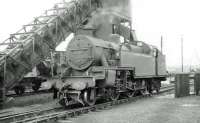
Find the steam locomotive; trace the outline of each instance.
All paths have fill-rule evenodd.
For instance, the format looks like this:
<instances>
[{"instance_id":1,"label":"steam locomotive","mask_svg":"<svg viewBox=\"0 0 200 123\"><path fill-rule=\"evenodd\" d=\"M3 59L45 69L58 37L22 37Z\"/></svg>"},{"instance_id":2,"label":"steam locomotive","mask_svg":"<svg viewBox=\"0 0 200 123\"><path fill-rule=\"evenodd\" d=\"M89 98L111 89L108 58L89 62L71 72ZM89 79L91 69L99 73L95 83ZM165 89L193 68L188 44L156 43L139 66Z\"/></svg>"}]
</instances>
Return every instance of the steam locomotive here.
<instances>
[{"instance_id":1,"label":"steam locomotive","mask_svg":"<svg viewBox=\"0 0 200 123\"><path fill-rule=\"evenodd\" d=\"M61 81L57 82L56 86L59 90L59 101L62 105L67 106L71 104L71 102L76 102L80 103L84 105L94 105L98 98L102 98L112 100L117 100L121 94L131 97L138 93L138 92L143 94L147 92L152 93L153 90L159 92L161 85L161 81L166 79L166 73L165 56L155 47L147 44L141 41L137 40L134 30L131 29L131 19L125 16L115 13L108 12L110 13L101 13L97 16L93 17L88 21L83 24L76 32L76 34L73 39L69 42L65 56L64 54L65 60L61 65L63 70L61 77Z\"/></svg>"}]
</instances>

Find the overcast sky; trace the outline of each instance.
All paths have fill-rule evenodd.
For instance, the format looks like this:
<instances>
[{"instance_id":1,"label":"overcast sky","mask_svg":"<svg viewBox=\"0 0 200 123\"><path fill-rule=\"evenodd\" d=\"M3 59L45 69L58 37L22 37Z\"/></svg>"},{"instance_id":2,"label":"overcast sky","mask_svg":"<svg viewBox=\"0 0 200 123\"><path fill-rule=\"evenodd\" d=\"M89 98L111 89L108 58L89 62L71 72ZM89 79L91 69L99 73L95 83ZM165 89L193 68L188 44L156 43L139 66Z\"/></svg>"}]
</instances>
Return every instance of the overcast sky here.
<instances>
[{"instance_id":1,"label":"overcast sky","mask_svg":"<svg viewBox=\"0 0 200 123\"><path fill-rule=\"evenodd\" d=\"M199 35L200 23L200 18L199 14L200 10L200 0L131 0L132 4L132 11L133 27L136 31L138 39L154 45L160 48L160 38L162 34L163 36L164 53L166 53L167 65L172 66L181 64L180 55L181 54L180 43L181 35L183 35L184 41L184 64L189 65L200 64L200 39ZM61 0L2 0L0 3L0 17L1 15L0 24L0 39L1 41L8 37L9 34L17 31L24 24L26 24L31 21L34 17L38 16L42 13L47 9L52 7L55 3Z\"/></svg>"},{"instance_id":2,"label":"overcast sky","mask_svg":"<svg viewBox=\"0 0 200 123\"><path fill-rule=\"evenodd\" d=\"M199 35L200 23L200 18L199 14L200 10L200 0L132 0L132 14L134 27L136 30L137 35L139 39L155 45L160 47L160 36L163 35L164 41L164 52L166 55L168 65L181 65L181 51L180 47L181 47L180 41L181 39L181 35L183 35L184 41L184 62L186 65L195 64L200 64L200 39Z\"/></svg>"}]
</instances>

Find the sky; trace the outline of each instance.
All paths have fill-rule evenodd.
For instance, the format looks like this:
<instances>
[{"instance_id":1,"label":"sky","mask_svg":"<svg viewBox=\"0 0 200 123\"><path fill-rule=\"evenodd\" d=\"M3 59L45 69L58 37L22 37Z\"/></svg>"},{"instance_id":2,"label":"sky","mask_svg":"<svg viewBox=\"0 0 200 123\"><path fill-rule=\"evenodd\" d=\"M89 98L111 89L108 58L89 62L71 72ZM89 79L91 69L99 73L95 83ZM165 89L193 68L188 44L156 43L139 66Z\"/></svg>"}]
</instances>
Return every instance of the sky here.
<instances>
[{"instance_id":1,"label":"sky","mask_svg":"<svg viewBox=\"0 0 200 123\"><path fill-rule=\"evenodd\" d=\"M151 44L155 45L160 48L160 39L163 34L163 43L164 53L166 54L167 64L169 66L181 66L181 35L183 38L183 43L184 65L200 65L200 47L199 49L200 41L199 33L200 25L200 18L199 14L200 10L200 0L131 0L132 4L132 15L133 27L136 31L139 40L142 40Z\"/></svg>"},{"instance_id":2,"label":"sky","mask_svg":"<svg viewBox=\"0 0 200 123\"><path fill-rule=\"evenodd\" d=\"M200 38L199 34L200 24L200 18L199 14L200 10L200 0L131 0L132 15L133 27L136 33L138 39L145 42L156 46L160 49L160 42L161 34L163 37L163 50L166 57L168 67L169 66L181 66L181 43L181 36L183 37L184 55L184 65L200 65ZM0 17L1 15L0 24L0 41L2 41L7 38L8 38L9 34L13 33L20 29L22 25L26 24L33 20L33 18L38 16L42 13L47 9L52 8L54 4L61 0L4 0L0 2Z\"/></svg>"}]
</instances>

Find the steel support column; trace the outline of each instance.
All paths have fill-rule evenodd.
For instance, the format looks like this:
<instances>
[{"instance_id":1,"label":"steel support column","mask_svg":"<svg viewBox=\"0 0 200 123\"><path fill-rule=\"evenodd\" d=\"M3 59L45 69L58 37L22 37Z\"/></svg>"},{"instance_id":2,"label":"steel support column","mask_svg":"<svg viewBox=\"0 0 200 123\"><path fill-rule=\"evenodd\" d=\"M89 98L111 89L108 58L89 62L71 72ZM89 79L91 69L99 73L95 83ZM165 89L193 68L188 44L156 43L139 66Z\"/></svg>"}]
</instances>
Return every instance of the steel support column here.
<instances>
[{"instance_id":1,"label":"steel support column","mask_svg":"<svg viewBox=\"0 0 200 123\"><path fill-rule=\"evenodd\" d=\"M3 78L0 79L0 109L2 109L5 101L5 86L6 78L7 64L7 57L6 56L4 57L5 59L3 71Z\"/></svg>"}]
</instances>

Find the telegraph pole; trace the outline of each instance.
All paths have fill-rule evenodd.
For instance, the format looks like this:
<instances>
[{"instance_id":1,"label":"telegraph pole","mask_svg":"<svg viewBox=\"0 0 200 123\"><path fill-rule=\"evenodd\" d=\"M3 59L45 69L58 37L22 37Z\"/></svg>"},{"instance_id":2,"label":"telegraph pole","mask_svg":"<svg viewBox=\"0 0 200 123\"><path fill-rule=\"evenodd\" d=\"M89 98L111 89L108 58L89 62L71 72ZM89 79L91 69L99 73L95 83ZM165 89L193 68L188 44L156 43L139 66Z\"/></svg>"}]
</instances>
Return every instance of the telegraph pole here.
<instances>
[{"instance_id":1,"label":"telegraph pole","mask_svg":"<svg viewBox=\"0 0 200 123\"><path fill-rule=\"evenodd\" d=\"M163 53L163 36L161 36L161 53Z\"/></svg>"},{"instance_id":2,"label":"telegraph pole","mask_svg":"<svg viewBox=\"0 0 200 123\"><path fill-rule=\"evenodd\" d=\"M183 36L181 36L181 59L182 69L182 73L184 69L183 68Z\"/></svg>"}]
</instances>

